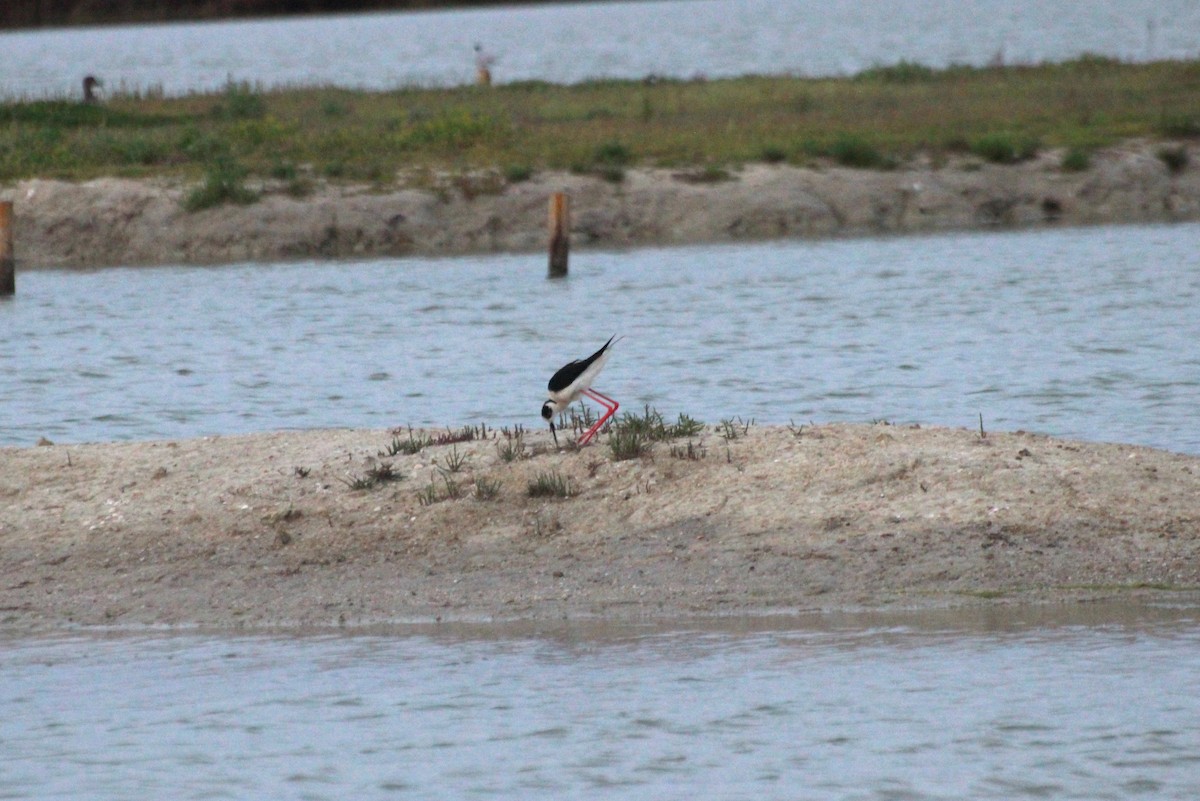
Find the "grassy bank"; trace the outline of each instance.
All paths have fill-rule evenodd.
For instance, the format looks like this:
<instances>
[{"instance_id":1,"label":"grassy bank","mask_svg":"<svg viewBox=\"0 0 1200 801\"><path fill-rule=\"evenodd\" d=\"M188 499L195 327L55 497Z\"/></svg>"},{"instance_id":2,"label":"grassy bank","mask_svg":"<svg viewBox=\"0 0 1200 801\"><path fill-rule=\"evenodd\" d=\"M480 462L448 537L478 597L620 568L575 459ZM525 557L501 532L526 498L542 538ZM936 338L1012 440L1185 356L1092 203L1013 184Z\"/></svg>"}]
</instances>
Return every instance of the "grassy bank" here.
<instances>
[{"instance_id":1,"label":"grassy bank","mask_svg":"<svg viewBox=\"0 0 1200 801\"><path fill-rule=\"evenodd\" d=\"M93 107L66 100L0 104L0 182L40 176L79 180L104 175L169 177L204 181L205 193L192 197L197 206L225 200L248 201L247 179L274 179L289 191L302 195L314 178L421 185L440 172L457 176L462 192L491 192L544 168L594 172L615 181L632 165L690 168L698 180L719 180L728 168L759 161L804 164L827 161L863 168L892 168L920 155L938 160L971 152L981 161L1016 162L1050 147L1067 148L1063 169L1085 169L1092 149L1133 137L1200 138L1200 61L1129 64L1087 56L1064 64L1023 67L931 69L904 63L840 79L753 77L708 81L603 81L567 86L528 82L501 86L363 92L324 88L263 90L232 84L221 93L173 98L119 95Z\"/></svg>"}]
</instances>

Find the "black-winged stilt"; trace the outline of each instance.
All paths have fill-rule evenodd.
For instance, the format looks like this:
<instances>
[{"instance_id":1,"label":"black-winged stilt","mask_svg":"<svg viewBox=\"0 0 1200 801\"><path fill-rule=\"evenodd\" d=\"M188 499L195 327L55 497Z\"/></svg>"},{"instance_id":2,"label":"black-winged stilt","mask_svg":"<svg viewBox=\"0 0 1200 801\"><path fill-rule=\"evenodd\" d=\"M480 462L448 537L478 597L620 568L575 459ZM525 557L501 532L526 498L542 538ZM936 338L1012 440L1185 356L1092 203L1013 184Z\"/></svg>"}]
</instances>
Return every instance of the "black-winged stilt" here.
<instances>
[{"instance_id":1,"label":"black-winged stilt","mask_svg":"<svg viewBox=\"0 0 1200 801\"><path fill-rule=\"evenodd\" d=\"M586 445L604 423L618 410L619 404L614 400L592 389L591 385L606 362L616 335L588 358L572 361L555 372L548 383L549 397L542 407L541 416L549 422L556 446L558 445L553 417L582 396L589 397L604 406L606 410L599 420L580 437L579 445Z\"/></svg>"}]
</instances>

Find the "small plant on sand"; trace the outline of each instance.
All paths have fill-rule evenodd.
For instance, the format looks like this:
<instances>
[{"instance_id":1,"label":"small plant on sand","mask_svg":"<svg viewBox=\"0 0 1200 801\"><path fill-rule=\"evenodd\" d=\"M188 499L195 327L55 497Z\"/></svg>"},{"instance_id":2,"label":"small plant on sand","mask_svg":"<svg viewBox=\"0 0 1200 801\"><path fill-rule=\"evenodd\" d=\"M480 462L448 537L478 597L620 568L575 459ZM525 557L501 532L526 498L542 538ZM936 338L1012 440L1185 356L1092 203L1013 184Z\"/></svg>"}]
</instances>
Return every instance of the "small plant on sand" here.
<instances>
[{"instance_id":1,"label":"small plant on sand","mask_svg":"<svg viewBox=\"0 0 1200 801\"><path fill-rule=\"evenodd\" d=\"M638 431L619 427L609 436L608 443L614 461L621 461L639 458L648 453L650 445L645 436Z\"/></svg>"},{"instance_id":2,"label":"small plant on sand","mask_svg":"<svg viewBox=\"0 0 1200 801\"><path fill-rule=\"evenodd\" d=\"M525 457L525 448L523 434L495 443L499 457L504 463L511 463L519 460Z\"/></svg>"},{"instance_id":3,"label":"small plant on sand","mask_svg":"<svg viewBox=\"0 0 1200 801\"><path fill-rule=\"evenodd\" d=\"M759 152L759 159L764 162L770 164L778 164L786 161L788 157L788 153L784 148L773 145L766 145Z\"/></svg>"},{"instance_id":4,"label":"small plant on sand","mask_svg":"<svg viewBox=\"0 0 1200 801\"><path fill-rule=\"evenodd\" d=\"M1037 154L1040 145L1036 138L1026 135L1019 136L1008 133L994 133L985 135L972 142L971 151L976 155L990 162L1000 164L1013 164L1030 159Z\"/></svg>"},{"instance_id":5,"label":"small plant on sand","mask_svg":"<svg viewBox=\"0 0 1200 801\"><path fill-rule=\"evenodd\" d=\"M432 439L423 433L416 433L410 425L407 430L407 439L402 439L397 431L393 431L392 440L388 447L379 453L380 456L390 457L402 454L407 455L413 455L432 444Z\"/></svg>"},{"instance_id":6,"label":"small plant on sand","mask_svg":"<svg viewBox=\"0 0 1200 801\"><path fill-rule=\"evenodd\" d=\"M429 506L437 503L442 499L438 492L435 482L431 479L428 486L416 493L416 498L420 506Z\"/></svg>"},{"instance_id":7,"label":"small plant on sand","mask_svg":"<svg viewBox=\"0 0 1200 801\"><path fill-rule=\"evenodd\" d=\"M1061 169L1065 172L1081 172L1087 170L1090 166L1091 162L1089 153L1086 149L1078 147L1073 147L1064 154L1061 164Z\"/></svg>"},{"instance_id":8,"label":"small plant on sand","mask_svg":"<svg viewBox=\"0 0 1200 801\"><path fill-rule=\"evenodd\" d=\"M247 172L235 159L227 155L220 155L213 159L208 166L203 183L188 194L183 201L184 208L191 213L228 203L243 205L248 205L257 201L259 197L256 193L245 187L244 182Z\"/></svg>"},{"instance_id":9,"label":"small plant on sand","mask_svg":"<svg viewBox=\"0 0 1200 801\"><path fill-rule=\"evenodd\" d=\"M396 473L392 464L385 462L381 462L369 470L368 474L376 480L379 484L400 480L400 474Z\"/></svg>"},{"instance_id":10,"label":"small plant on sand","mask_svg":"<svg viewBox=\"0 0 1200 801\"><path fill-rule=\"evenodd\" d=\"M367 470L363 475L351 476L342 480L352 491L364 491L374 489L383 484L401 480L402 476L396 472L390 463L382 462Z\"/></svg>"},{"instance_id":11,"label":"small plant on sand","mask_svg":"<svg viewBox=\"0 0 1200 801\"><path fill-rule=\"evenodd\" d=\"M591 427L598 420L590 406L582 405L577 408L573 406L564 413L560 413L558 426L560 430L571 430L578 436Z\"/></svg>"},{"instance_id":12,"label":"small plant on sand","mask_svg":"<svg viewBox=\"0 0 1200 801\"><path fill-rule=\"evenodd\" d=\"M842 134L829 146L829 155L839 164L843 166L864 169L884 168L893 165L885 157L872 143L862 136L849 134Z\"/></svg>"},{"instance_id":13,"label":"small plant on sand","mask_svg":"<svg viewBox=\"0 0 1200 801\"><path fill-rule=\"evenodd\" d=\"M618 141L609 141L597 147L594 152L594 159L597 163L623 166L627 165L631 162L632 158L630 151L626 146Z\"/></svg>"},{"instance_id":14,"label":"small plant on sand","mask_svg":"<svg viewBox=\"0 0 1200 801\"><path fill-rule=\"evenodd\" d=\"M477 427L469 424L458 430L447 429L445 433L438 435L432 439L430 444L437 445L445 445L473 441L479 439L486 439L488 435L486 423L482 423Z\"/></svg>"},{"instance_id":15,"label":"small plant on sand","mask_svg":"<svg viewBox=\"0 0 1200 801\"><path fill-rule=\"evenodd\" d=\"M699 461L707 456L707 449L701 444L697 444L689 440L686 445L672 445L670 449L670 453L672 457L680 460Z\"/></svg>"},{"instance_id":16,"label":"small plant on sand","mask_svg":"<svg viewBox=\"0 0 1200 801\"><path fill-rule=\"evenodd\" d=\"M498 195L503 193L506 183L504 178L497 172L493 170L478 172L468 172L459 174L452 179L452 183L459 191L465 200L472 200L481 196Z\"/></svg>"},{"instance_id":17,"label":"small plant on sand","mask_svg":"<svg viewBox=\"0 0 1200 801\"><path fill-rule=\"evenodd\" d=\"M456 473L460 472L465 464L467 458L465 454L459 454L456 446L453 446L450 453L445 455L443 459L444 464L436 468L444 475Z\"/></svg>"},{"instance_id":18,"label":"small plant on sand","mask_svg":"<svg viewBox=\"0 0 1200 801\"><path fill-rule=\"evenodd\" d=\"M717 428L718 434L727 441L731 441L747 435L749 427L754 423L753 418L745 422L740 416L736 418L723 419Z\"/></svg>"},{"instance_id":19,"label":"small plant on sand","mask_svg":"<svg viewBox=\"0 0 1200 801\"><path fill-rule=\"evenodd\" d=\"M669 439L688 437L698 434L704 429L704 425L698 421L685 414L680 413L677 422L667 427L666 432Z\"/></svg>"},{"instance_id":20,"label":"small plant on sand","mask_svg":"<svg viewBox=\"0 0 1200 801\"><path fill-rule=\"evenodd\" d=\"M661 414L654 408L646 405L642 414L624 413L614 425L614 435L623 432L637 433L649 442L657 442L693 436L704 430L703 424L681 412L676 423L667 424Z\"/></svg>"},{"instance_id":21,"label":"small plant on sand","mask_svg":"<svg viewBox=\"0 0 1200 801\"><path fill-rule=\"evenodd\" d=\"M800 438L804 435L805 425L801 423L798 427L793 420L789 422L787 427L790 433L796 438ZM809 428L813 427L811 422Z\"/></svg>"},{"instance_id":22,"label":"small plant on sand","mask_svg":"<svg viewBox=\"0 0 1200 801\"><path fill-rule=\"evenodd\" d=\"M527 181L531 179L534 173L534 169L527 164L511 164L504 169L504 178L510 183L519 183Z\"/></svg>"},{"instance_id":23,"label":"small plant on sand","mask_svg":"<svg viewBox=\"0 0 1200 801\"><path fill-rule=\"evenodd\" d=\"M547 497L568 498L574 494L570 479L557 471L539 472L532 481L528 482L527 493L529 497Z\"/></svg>"},{"instance_id":24,"label":"small plant on sand","mask_svg":"<svg viewBox=\"0 0 1200 801\"><path fill-rule=\"evenodd\" d=\"M477 476L474 482L474 497L478 500L484 501L493 500L499 496L502 484L499 480Z\"/></svg>"},{"instance_id":25,"label":"small plant on sand","mask_svg":"<svg viewBox=\"0 0 1200 801\"><path fill-rule=\"evenodd\" d=\"M1164 115L1158 124L1158 131L1162 136L1174 138L1191 138L1200 137L1200 115L1185 115L1174 114L1170 115Z\"/></svg>"},{"instance_id":26,"label":"small plant on sand","mask_svg":"<svg viewBox=\"0 0 1200 801\"><path fill-rule=\"evenodd\" d=\"M364 491L372 489L377 486L377 482L364 474L359 476L351 476L341 480L353 491Z\"/></svg>"},{"instance_id":27,"label":"small plant on sand","mask_svg":"<svg viewBox=\"0 0 1200 801\"><path fill-rule=\"evenodd\" d=\"M625 168L633 162L632 154L626 146L617 141L609 141L599 146L594 150L591 164L577 165L572 169L577 172L594 175L608 182L618 184L623 182L625 178Z\"/></svg>"},{"instance_id":28,"label":"small plant on sand","mask_svg":"<svg viewBox=\"0 0 1200 801\"><path fill-rule=\"evenodd\" d=\"M313 182L309 179L305 177L297 177L287 181L284 190L285 194L293 198L300 199L309 197L314 193L316 188Z\"/></svg>"},{"instance_id":29,"label":"small plant on sand","mask_svg":"<svg viewBox=\"0 0 1200 801\"><path fill-rule=\"evenodd\" d=\"M701 168L682 171L672 174L675 179L687 184L708 184L734 180L734 175L724 168L716 165L706 165Z\"/></svg>"},{"instance_id":30,"label":"small plant on sand","mask_svg":"<svg viewBox=\"0 0 1200 801\"><path fill-rule=\"evenodd\" d=\"M436 478L431 477L428 486L416 493L417 502L422 506L429 506L445 500L459 499L462 495L462 491L459 485L446 475L442 474L442 490L440 492Z\"/></svg>"},{"instance_id":31,"label":"small plant on sand","mask_svg":"<svg viewBox=\"0 0 1200 801\"><path fill-rule=\"evenodd\" d=\"M398 436L393 435L392 439L390 444L377 454L382 457L393 457L406 452L404 451L404 443L400 440Z\"/></svg>"},{"instance_id":32,"label":"small plant on sand","mask_svg":"<svg viewBox=\"0 0 1200 801\"><path fill-rule=\"evenodd\" d=\"M621 415L615 423L615 433L627 433L636 434L648 439L653 439L655 433L661 431L664 427L662 415L655 409L646 404L642 414L627 412Z\"/></svg>"}]
</instances>

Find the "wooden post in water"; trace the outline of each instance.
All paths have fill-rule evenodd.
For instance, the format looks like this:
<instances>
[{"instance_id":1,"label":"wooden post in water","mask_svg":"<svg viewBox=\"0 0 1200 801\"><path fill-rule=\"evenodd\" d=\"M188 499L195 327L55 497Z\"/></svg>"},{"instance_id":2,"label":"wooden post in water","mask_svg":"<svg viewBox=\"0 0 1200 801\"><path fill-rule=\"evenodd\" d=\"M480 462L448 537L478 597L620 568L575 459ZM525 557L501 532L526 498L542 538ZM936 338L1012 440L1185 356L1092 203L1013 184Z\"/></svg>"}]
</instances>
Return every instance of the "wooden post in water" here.
<instances>
[{"instance_id":1,"label":"wooden post in water","mask_svg":"<svg viewBox=\"0 0 1200 801\"><path fill-rule=\"evenodd\" d=\"M554 278L568 276L569 238L569 200L566 194L562 192L556 192L550 197L549 220L550 233L549 252L549 277Z\"/></svg>"},{"instance_id":2,"label":"wooden post in water","mask_svg":"<svg viewBox=\"0 0 1200 801\"><path fill-rule=\"evenodd\" d=\"M0 201L0 297L15 295L15 260L13 254L12 216L13 201Z\"/></svg>"}]
</instances>

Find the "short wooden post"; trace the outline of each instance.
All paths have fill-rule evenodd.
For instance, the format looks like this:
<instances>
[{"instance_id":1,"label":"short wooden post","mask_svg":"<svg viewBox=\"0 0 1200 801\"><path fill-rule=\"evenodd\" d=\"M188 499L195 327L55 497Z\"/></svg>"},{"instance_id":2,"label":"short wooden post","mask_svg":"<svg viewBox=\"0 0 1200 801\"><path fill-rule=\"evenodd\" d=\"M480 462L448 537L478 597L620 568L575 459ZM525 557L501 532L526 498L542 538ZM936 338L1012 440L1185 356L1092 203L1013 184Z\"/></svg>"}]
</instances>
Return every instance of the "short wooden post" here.
<instances>
[{"instance_id":1,"label":"short wooden post","mask_svg":"<svg viewBox=\"0 0 1200 801\"><path fill-rule=\"evenodd\" d=\"M569 238L569 200L566 194L562 192L556 192L550 197L549 220L550 226L549 261L549 277L553 278L568 276Z\"/></svg>"},{"instance_id":2,"label":"short wooden post","mask_svg":"<svg viewBox=\"0 0 1200 801\"><path fill-rule=\"evenodd\" d=\"M12 216L13 201L0 201L0 296L15 295L15 260L13 254Z\"/></svg>"},{"instance_id":3,"label":"short wooden post","mask_svg":"<svg viewBox=\"0 0 1200 801\"><path fill-rule=\"evenodd\" d=\"M481 65L477 67L477 85L487 87L491 86L492 80L492 75L489 67Z\"/></svg>"}]
</instances>

